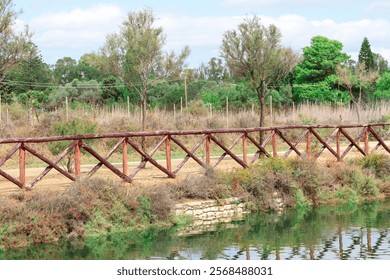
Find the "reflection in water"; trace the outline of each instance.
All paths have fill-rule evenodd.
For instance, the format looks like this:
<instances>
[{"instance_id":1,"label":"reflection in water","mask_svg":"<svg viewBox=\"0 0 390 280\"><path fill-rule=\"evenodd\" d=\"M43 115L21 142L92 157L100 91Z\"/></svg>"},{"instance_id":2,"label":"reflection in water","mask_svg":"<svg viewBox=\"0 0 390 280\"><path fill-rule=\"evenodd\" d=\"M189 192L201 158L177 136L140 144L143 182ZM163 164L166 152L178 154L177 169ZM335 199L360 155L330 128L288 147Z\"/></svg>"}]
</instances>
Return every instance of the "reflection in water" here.
<instances>
[{"instance_id":1,"label":"reflection in water","mask_svg":"<svg viewBox=\"0 0 390 280\"><path fill-rule=\"evenodd\" d=\"M268 260L327 259L390 259L390 203L375 203L352 208L346 207L323 207L306 211L302 210L292 210L280 215L269 213L261 213L249 215L243 220L217 226L214 231L196 235L182 236L177 228L162 232L149 231L140 235L130 234L123 234L113 235L106 238L91 238L84 241L63 242L53 245L38 246L12 251L0 252L0 259L178 259L222 259L231 260L260 259Z\"/></svg>"}]
</instances>

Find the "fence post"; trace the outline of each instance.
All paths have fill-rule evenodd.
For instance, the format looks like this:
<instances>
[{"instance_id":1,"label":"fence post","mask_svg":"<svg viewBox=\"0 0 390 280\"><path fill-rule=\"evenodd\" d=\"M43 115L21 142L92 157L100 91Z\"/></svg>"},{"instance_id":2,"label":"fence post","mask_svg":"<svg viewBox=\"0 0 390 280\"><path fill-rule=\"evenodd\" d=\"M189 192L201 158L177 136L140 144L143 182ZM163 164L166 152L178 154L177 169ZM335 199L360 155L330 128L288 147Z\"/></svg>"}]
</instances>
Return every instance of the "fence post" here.
<instances>
[{"instance_id":1,"label":"fence post","mask_svg":"<svg viewBox=\"0 0 390 280\"><path fill-rule=\"evenodd\" d=\"M273 157L277 157L277 144L276 140L277 134L277 129L275 129L273 130L272 141Z\"/></svg>"},{"instance_id":2,"label":"fence post","mask_svg":"<svg viewBox=\"0 0 390 280\"><path fill-rule=\"evenodd\" d=\"M369 126L367 126L365 131L364 134L364 152L366 156L369 154Z\"/></svg>"},{"instance_id":3,"label":"fence post","mask_svg":"<svg viewBox=\"0 0 390 280\"><path fill-rule=\"evenodd\" d=\"M209 133L206 138L206 164L208 164L209 166L210 162L210 155L211 149L210 151L211 138Z\"/></svg>"},{"instance_id":4,"label":"fence post","mask_svg":"<svg viewBox=\"0 0 390 280\"><path fill-rule=\"evenodd\" d=\"M168 135L165 141L166 151L166 163L167 169L170 173L172 171L171 156L171 142L170 135Z\"/></svg>"},{"instance_id":5,"label":"fence post","mask_svg":"<svg viewBox=\"0 0 390 280\"><path fill-rule=\"evenodd\" d=\"M341 156L340 141L341 131L340 133L340 128L339 128L336 135L336 143L337 157L337 161L340 162L342 161Z\"/></svg>"},{"instance_id":6,"label":"fence post","mask_svg":"<svg viewBox=\"0 0 390 280\"><path fill-rule=\"evenodd\" d=\"M311 157L311 128L308 128L309 131L308 132L307 136L306 149L306 153L307 157Z\"/></svg>"},{"instance_id":7,"label":"fence post","mask_svg":"<svg viewBox=\"0 0 390 280\"><path fill-rule=\"evenodd\" d=\"M123 140L123 144L122 151L123 149L122 162L122 170L125 175L129 174L128 173L128 169L127 158L128 151L127 138L125 138L124 142Z\"/></svg>"},{"instance_id":8,"label":"fence post","mask_svg":"<svg viewBox=\"0 0 390 280\"><path fill-rule=\"evenodd\" d=\"M243 161L246 165L247 163L247 133L244 133L242 137L243 151Z\"/></svg>"},{"instance_id":9,"label":"fence post","mask_svg":"<svg viewBox=\"0 0 390 280\"><path fill-rule=\"evenodd\" d=\"M80 176L81 172L81 154L80 150L81 140L76 140L75 151L74 150L75 156L75 175L77 179Z\"/></svg>"},{"instance_id":10,"label":"fence post","mask_svg":"<svg viewBox=\"0 0 390 280\"><path fill-rule=\"evenodd\" d=\"M26 183L26 179L25 158L25 150L23 142L19 149L19 179L23 189L24 188L25 188Z\"/></svg>"}]
</instances>

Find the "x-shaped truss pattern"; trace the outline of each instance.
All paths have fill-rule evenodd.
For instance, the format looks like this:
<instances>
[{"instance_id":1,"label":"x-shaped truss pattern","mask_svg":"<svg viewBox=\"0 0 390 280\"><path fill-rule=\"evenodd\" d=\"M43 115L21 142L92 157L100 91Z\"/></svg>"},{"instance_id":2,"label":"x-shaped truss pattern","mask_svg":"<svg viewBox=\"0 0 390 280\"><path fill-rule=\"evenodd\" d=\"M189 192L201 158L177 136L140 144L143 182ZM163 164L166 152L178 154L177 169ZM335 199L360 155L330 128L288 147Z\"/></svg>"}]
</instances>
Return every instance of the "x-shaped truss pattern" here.
<instances>
[{"instance_id":1,"label":"x-shaped truss pattern","mask_svg":"<svg viewBox=\"0 0 390 280\"><path fill-rule=\"evenodd\" d=\"M40 181L53 169L70 180L75 181L81 176L81 151L94 157L98 162L92 169L87 172L87 177L91 177L103 166L129 184L148 162L170 178L174 178L187 162L191 159L204 168L211 165L212 146L215 147L213 154L218 150L223 152L213 160L212 166L217 167L227 156L242 167L246 168L256 162L262 156L287 158L293 151L299 158L304 156L318 159L326 149L338 161L342 161L354 147L363 157L374 152L380 147L390 154L390 149L386 142L390 134L390 124L374 124L365 126L293 126L265 128L172 132L138 133L74 136L31 139L0 139L0 145L5 143L14 145L0 160L0 175L6 180L21 188L30 189ZM69 144L53 161L31 147L30 143L44 143L45 142L71 140ZM40 174L26 184L26 152L48 165ZM106 155L102 156L87 143L87 139L106 139L109 138L119 140ZM13 156L19 151L19 178L14 177L1 168ZM156 137L161 138L150 152L145 152L139 145L137 141L141 137ZM128 154L129 148L141 157L141 162L129 173ZM60 162L67 156L74 156L75 170L74 174L60 167ZM172 164L172 145L174 145L186 155L174 168ZM112 155L119 150L122 150L122 168L120 169L109 161ZM165 164L153 158L159 149L165 149ZM232 135L236 135L233 142L227 147L221 139L223 135ZM182 135L200 138L188 144L181 139ZM259 131L267 132L265 139L261 144L256 138ZM361 130L355 138L346 129L357 129ZM288 133L293 130L301 133L296 137L289 137ZM333 132L327 137L322 136L324 131L331 128ZM370 152L369 139L377 143ZM314 142L321 144L314 154L313 150ZM386 129L380 135L376 129L378 126ZM248 153L248 146L253 147L252 153ZM341 144L347 145L343 152ZM361 147L360 142L364 142Z\"/></svg>"}]
</instances>

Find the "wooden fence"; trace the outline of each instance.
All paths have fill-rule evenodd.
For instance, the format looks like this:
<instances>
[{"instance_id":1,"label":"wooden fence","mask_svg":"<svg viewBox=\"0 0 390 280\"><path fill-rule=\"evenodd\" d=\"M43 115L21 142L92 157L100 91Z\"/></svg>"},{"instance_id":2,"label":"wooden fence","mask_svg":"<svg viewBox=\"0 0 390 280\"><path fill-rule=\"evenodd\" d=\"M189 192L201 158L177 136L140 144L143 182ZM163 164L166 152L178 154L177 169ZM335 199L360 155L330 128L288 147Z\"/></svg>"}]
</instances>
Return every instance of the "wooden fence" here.
<instances>
[{"instance_id":1,"label":"wooden fence","mask_svg":"<svg viewBox=\"0 0 390 280\"><path fill-rule=\"evenodd\" d=\"M91 177L103 166L125 181L130 183L137 174L149 163L165 174L170 178L174 178L186 163L191 159L204 168L211 165L215 167L226 158L232 159L239 165L245 168L257 161L261 156L285 158L292 154L301 157L309 157L317 159L327 151L335 161L342 161L353 148L363 156L373 153L381 147L386 153L390 153L390 149L387 143L390 133L390 123L380 123L360 126L356 125L326 126L284 126L264 128L229 129L219 129L188 131L171 131L137 132L68 136L43 137L39 138L10 138L0 139L0 146L5 145L12 148L6 150L5 155L0 155L0 184L4 179L23 189L30 189L40 181L53 169L74 182L81 176L81 151L95 158L98 163L87 173L86 177ZM53 143L51 142L68 141L69 145L52 160L47 156L32 147L32 144ZM45 163L47 167L37 176L30 181L26 183L26 157L27 153ZM101 155L87 142L93 139L113 139L116 143L106 155ZM3 169L4 164L18 153L19 178L12 176ZM151 137L158 140L156 145L148 152L143 151L140 146L140 139L147 139ZM128 160L129 148L139 155L140 162L130 173ZM176 167L172 165L172 145L185 155ZM70 155L74 158L74 172L70 172L61 166L60 162ZM117 151L121 152L122 162L120 169L108 160ZM165 150L165 158L163 163L152 158L160 148ZM197 139L190 147L179 138L185 136L191 136ZM258 136L262 130L266 136L262 144L258 142ZM214 145L220 153L215 160L215 148L213 152L213 163L211 158ZM228 147L225 143L226 138L234 139ZM203 156L199 156L199 151L202 146ZM248 152L248 146L252 146L252 153ZM231 136L220 140L225 135ZM370 151L370 143L374 145ZM350 134L356 134L355 138Z\"/></svg>"}]
</instances>

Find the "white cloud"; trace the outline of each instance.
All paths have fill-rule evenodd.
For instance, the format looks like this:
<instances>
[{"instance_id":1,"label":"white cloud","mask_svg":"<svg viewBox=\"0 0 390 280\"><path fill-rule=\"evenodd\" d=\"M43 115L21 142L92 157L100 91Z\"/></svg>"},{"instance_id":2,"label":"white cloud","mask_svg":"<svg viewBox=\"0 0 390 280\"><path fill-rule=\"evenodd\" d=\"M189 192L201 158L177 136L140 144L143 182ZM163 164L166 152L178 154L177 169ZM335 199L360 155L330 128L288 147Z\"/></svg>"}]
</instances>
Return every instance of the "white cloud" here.
<instances>
[{"instance_id":1,"label":"white cloud","mask_svg":"<svg viewBox=\"0 0 390 280\"><path fill-rule=\"evenodd\" d=\"M354 58L359 51L364 37L369 39L373 51L381 53L386 59L390 61L390 21L382 19L365 19L354 21L348 21L339 23L331 19L317 20L310 20L302 16L293 14L276 17L259 16L265 25L274 24L280 28L283 36L282 42L284 46L292 47L296 51L300 52L303 47L310 45L311 38L318 35L324 36L342 42L344 46L344 50ZM163 15L158 23L163 26L167 34L167 42L169 48L179 49L185 45L195 48L205 47L209 49L209 57L204 60L216 55L222 41L223 33L228 30L235 29L244 17L179 17L171 15Z\"/></svg>"},{"instance_id":2,"label":"white cloud","mask_svg":"<svg viewBox=\"0 0 390 280\"><path fill-rule=\"evenodd\" d=\"M387 0L382 0L380 1L376 1L373 3L368 7L368 11L373 12L389 12L390 10L390 2Z\"/></svg>"},{"instance_id":3,"label":"white cloud","mask_svg":"<svg viewBox=\"0 0 390 280\"><path fill-rule=\"evenodd\" d=\"M118 31L121 23L125 17L125 13L119 6L112 4L103 4L84 9L76 9L66 12L41 15L27 22L31 30L35 32L34 41L41 50L44 57L50 63L54 63L53 54L56 59L66 56L76 57L98 49L103 46L106 35ZM357 53L364 37L369 39L373 51L381 53L390 62L390 20L384 19L365 19L350 21L337 22L331 19L313 20L298 14L289 14L278 17L259 16L265 25L274 24L280 28L283 36L282 43L300 52L303 47L308 46L313 36L320 35L343 42L344 51L352 55ZM185 16L168 13L157 13L157 26L162 26L167 36L167 42L166 49L178 51L187 45L193 50L190 59L193 65L199 65L202 61L206 62L213 56L218 55L224 32L236 28L238 24L242 22L245 16ZM257 1L237 0L226 0L225 3L248 3ZM271 2L280 3L287 0L275 0ZM263 0L256 3L270 3L270 1Z\"/></svg>"},{"instance_id":4,"label":"white cloud","mask_svg":"<svg viewBox=\"0 0 390 280\"><path fill-rule=\"evenodd\" d=\"M59 47L78 48L87 46L91 46L95 44L102 44L106 35L114 30L116 30L123 19L124 14L119 6L108 4L96 5L86 9L79 8L66 12L47 14L42 15L33 19L28 23L31 28L36 34L34 38L37 43L49 47Z\"/></svg>"}]
</instances>

